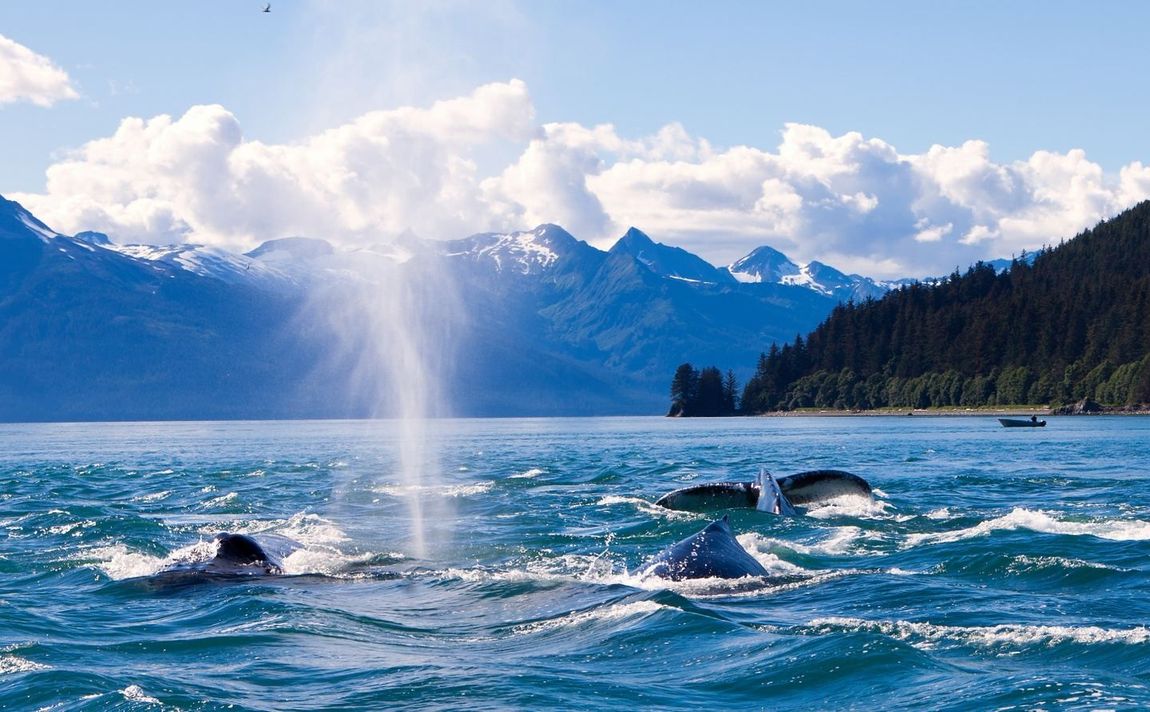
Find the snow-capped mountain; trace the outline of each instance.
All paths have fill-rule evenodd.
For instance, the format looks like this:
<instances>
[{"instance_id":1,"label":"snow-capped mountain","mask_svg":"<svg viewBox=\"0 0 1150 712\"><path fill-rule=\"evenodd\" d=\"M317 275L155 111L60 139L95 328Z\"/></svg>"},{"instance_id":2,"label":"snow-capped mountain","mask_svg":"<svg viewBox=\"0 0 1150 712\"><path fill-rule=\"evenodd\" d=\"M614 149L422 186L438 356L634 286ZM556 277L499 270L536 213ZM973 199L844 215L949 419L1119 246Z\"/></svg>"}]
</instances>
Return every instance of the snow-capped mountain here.
<instances>
[{"instance_id":1,"label":"snow-capped mountain","mask_svg":"<svg viewBox=\"0 0 1150 712\"><path fill-rule=\"evenodd\" d=\"M881 282L855 274L846 274L834 268L817 261L797 265L782 253L768 246L761 246L725 268L740 283L780 283L808 288L841 301L851 300L860 301L869 298L879 298L888 291L913 281Z\"/></svg>"},{"instance_id":2,"label":"snow-capped mountain","mask_svg":"<svg viewBox=\"0 0 1150 712\"><path fill-rule=\"evenodd\" d=\"M785 278L792 277L800 273L800 268L782 253L768 246L760 246L744 257L724 268L733 278L742 283L784 283Z\"/></svg>"},{"instance_id":3,"label":"snow-capped mountain","mask_svg":"<svg viewBox=\"0 0 1150 712\"><path fill-rule=\"evenodd\" d=\"M631 227L616 243L612 248L612 252L622 252L632 256L657 275L686 282L707 283L726 283L734 280L730 275L682 248L657 243L638 229Z\"/></svg>"},{"instance_id":4,"label":"snow-capped mountain","mask_svg":"<svg viewBox=\"0 0 1150 712\"><path fill-rule=\"evenodd\" d=\"M346 367L356 356L338 352L372 336L333 331L336 326L316 322L315 285L338 304L343 289L361 289L377 267L447 280L463 313L447 349L454 371L444 387L457 415L524 415L653 413L665 411L666 381L683 361L735 369L744 378L768 345L811 331L840 301L888 287L814 262L799 266L771 248L761 247L729 267L719 268L680 248L658 243L632 228L606 253L553 224L511 233L482 233L442 243L408 235L390 243L345 250L319 239L297 237L272 240L243 255L205 245L122 245L100 232L60 235L14 202L0 201L0 420L62 419L292 417L352 417L381 414L359 388L364 373ZM341 329L355 328L354 315L339 322Z\"/></svg>"},{"instance_id":5,"label":"snow-capped mountain","mask_svg":"<svg viewBox=\"0 0 1150 712\"><path fill-rule=\"evenodd\" d=\"M444 256L489 267L498 273L527 276L543 274L555 268L562 259L587 249L594 249L574 237L561 227L551 224L543 224L530 231L523 231L508 233L479 233L466 238L447 242L442 250Z\"/></svg>"}]
</instances>

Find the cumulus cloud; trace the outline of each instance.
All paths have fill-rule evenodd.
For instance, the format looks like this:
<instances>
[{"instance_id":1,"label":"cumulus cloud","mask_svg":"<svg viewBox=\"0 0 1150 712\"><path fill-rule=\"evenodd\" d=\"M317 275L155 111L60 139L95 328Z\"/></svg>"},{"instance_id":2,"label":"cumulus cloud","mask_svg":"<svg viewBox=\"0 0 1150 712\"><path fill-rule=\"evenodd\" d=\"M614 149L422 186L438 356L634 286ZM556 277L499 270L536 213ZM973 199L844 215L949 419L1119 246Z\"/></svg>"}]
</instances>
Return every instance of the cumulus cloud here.
<instances>
[{"instance_id":1,"label":"cumulus cloud","mask_svg":"<svg viewBox=\"0 0 1150 712\"><path fill-rule=\"evenodd\" d=\"M975 261L1016 254L1070 236L1150 195L1150 167L1135 162L1110 176L1077 149L1063 154L1039 150L1026 160L996 163L986 142L971 140L957 146L934 146L920 154L904 154L885 141L851 132L836 136L817 126L787 124L776 147L737 146L720 149L675 123L643 137L623 137L612 125L537 124L527 87L519 80L482 86L466 96L425 107L376 111L292 144L267 144L244 136L238 119L222 106L194 106L181 117L126 118L112 136L87 143L49 169L46 193L14 196L60 231L105 230L122 242L168 242L190 240L236 246L293 234L368 242L409 230L430 237L457 237L478 231L526 228L545 221L562 224L579 237L606 247L631 224L667 243L683 246L718 264L728 263L766 243L801 261L814 259L872 276L924 276L944 273ZM475 156L509 144L517 151L510 161L481 173Z\"/></svg>"},{"instance_id":2,"label":"cumulus cloud","mask_svg":"<svg viewBox=\"0 0 1150 712\"><path fill-rule=\"evenodd\" d=\"M337 240L374 240L408 230L430 235L454 235L470 233L489 210L481 196L472 151L497 140L527 141L535 130L533 108L522 81L482 86L466 97L438 102L427 108L405 108L367 113L351 122L295 143L276 145L245 139L238 119L221 105L195 106L180 117L128 118L112 136L90 142L48 169L46 193L13 196L60 231L92 229L110 232L118 241L163 244L188 240L234 246L286 235L322 236Z\"/></svg>"},{"instance_id":3,"label":"cumulus cloud","mask_svg":"<svg viewBox=\"0 0 1150 712\"><path fill-rule=\"evenodd\" d=\"M0 34L0 104L16 102L27 102L46 107L60 100L79 98L66 72L54 64L51 60Z\"/></svg>"}]
</instances>

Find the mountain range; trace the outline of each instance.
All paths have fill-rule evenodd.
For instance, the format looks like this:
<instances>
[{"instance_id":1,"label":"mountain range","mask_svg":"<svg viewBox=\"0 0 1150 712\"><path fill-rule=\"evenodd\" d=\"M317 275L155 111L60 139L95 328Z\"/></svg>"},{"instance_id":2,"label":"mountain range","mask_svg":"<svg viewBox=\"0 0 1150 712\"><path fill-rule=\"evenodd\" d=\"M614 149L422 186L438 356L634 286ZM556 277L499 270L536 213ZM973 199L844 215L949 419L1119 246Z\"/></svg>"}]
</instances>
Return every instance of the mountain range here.
<instances>
[{"instance_id":1,"label":"mountain range","mask_svg":"<svg viewBox=\"0 0 1150 712\"><path fill-rule=\"evenodd\" d=\"M377 280L420 279L423 306L406 305L452 325L435 345L446 364L440 387L451 414L473 416L631 414L664 412L670 373L683 361L749 368L772 342L787 342L814 329L840 302L877 297L909 281L879 282L818 263L797 264L770 247L761 247L729 266L717 267L681 248L659 244L634 227L605 252L548 223L524 232L483 233L448 242L405 237L387 244L344 251L321 239L297 237L272 240L243 255L203 245L121 245L99 232L60 235L15 202L0 199L0 420L77 420L354 417L391 414L376 388L363 388L363 360L354 352L373 337L352 312L337 323L316 316L341 310ZM443 300L440 312L427 305Z\"/></svg>"}]
</instances>

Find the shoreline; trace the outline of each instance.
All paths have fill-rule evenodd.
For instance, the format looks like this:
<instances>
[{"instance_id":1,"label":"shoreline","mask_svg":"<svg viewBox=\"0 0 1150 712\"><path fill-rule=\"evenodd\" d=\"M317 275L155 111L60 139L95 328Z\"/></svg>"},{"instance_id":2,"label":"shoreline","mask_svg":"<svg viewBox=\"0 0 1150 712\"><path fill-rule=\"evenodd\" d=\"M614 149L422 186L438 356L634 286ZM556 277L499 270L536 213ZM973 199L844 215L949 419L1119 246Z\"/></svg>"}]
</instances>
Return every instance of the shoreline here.
<instances>
[{"instance_id":1,"label":"shoreline","mask_svg":"<svg viewBox=\"0 0 1150 712\"><path fill-rule=\"evenodd\" d=\"M1040 418L1051 417L1075 417L1100 415L1145 416L1150 415L1150 410L1145 409L1129 410L1124 408L1106 409L1095 412L1079 413L1056 413L1049 406L1028 408L1013 408L1009 407L988 409L964 408L891 409L860 410L856 411L825 409L802 409L790 411L779 411L759 414L753 417L903 417L911 416L918 417L1028 417L1034 415Z\"/></svg>"}]
</instances>

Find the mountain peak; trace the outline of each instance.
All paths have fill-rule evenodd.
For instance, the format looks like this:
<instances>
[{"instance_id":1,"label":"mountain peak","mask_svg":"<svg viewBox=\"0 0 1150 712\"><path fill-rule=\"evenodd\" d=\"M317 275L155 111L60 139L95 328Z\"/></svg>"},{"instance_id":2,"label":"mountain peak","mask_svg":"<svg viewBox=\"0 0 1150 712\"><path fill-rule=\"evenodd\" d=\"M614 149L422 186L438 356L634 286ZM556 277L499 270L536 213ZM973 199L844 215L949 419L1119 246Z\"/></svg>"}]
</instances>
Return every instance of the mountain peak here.
<instances>
[{"instance_id":1,"label":"mountain peak","mask_svg":"<svg viewBox=\"0 0 1150 712\"><path fill-rule=\"evenodd\" d=\"M624 243L630 246L655 246L656 244L649 236L640 230L632 226L628 228L625 234L620 238L619 242Z\"/></svg>"},{"instance_id":2,"label":"mountain peak","mask_svg":"<svg viewBox=\"0 0 1150 712\"><path fill-rule=\"evenodd\" d=\"M0 196L0 238L17 239L28 237L29 233L43 243L57 236L56 232L52 230L17 202L8 200Z\"/></svg>"},{"instance_id":3,"label":"mountain peak","mask_svg":"<svg viewBox=\"0 0 1150 712\"><path fill-rule=\"evenodd\" d=\"M622 254L629 255L652 272L660 276L687 282L704 283L719 283L731 281L729 276L701 258L681 248L654 242L651 238L637 228L631 227L616 243L610 250L610 254Z\"/></svg>"},{"instance_id":4,"label":"mountain peak","mask_svg":"<svg viewBox=\"0 0 1150 712\"><path fill-rule=\"evenodd\" d=\"M331 244L321 239L302 237L287 237L266 241L244 255L254 259L266 259L270 257L292 258L297 259L308 259L330 255L334 250Z\"/></svg>"},{"instance_id":5,"label":"mountain peak","mask_svg":"<svg viewBox=\"0 0 1150 712\"><path fill-rule=\"evenodd\" d=\"M774 283L781 282L787 277L800 275L800 268L785 255L771 247L765 245L756 248L746 256L733 263L727 268L731 275L738 281L751 283L764 282Z\"/></svg>"},{"instance_id":6,"label":"mountain peak","mask_svg":"<svg viewBox=\"0 0 1150 712\"><path fill-rule=\"evenodd\" d=\"M106 246L111 244L109 236L103 233L92 231L83 231L74 235L73 239L86 244L100 246Z\"/></svg>"}]
</instances>

